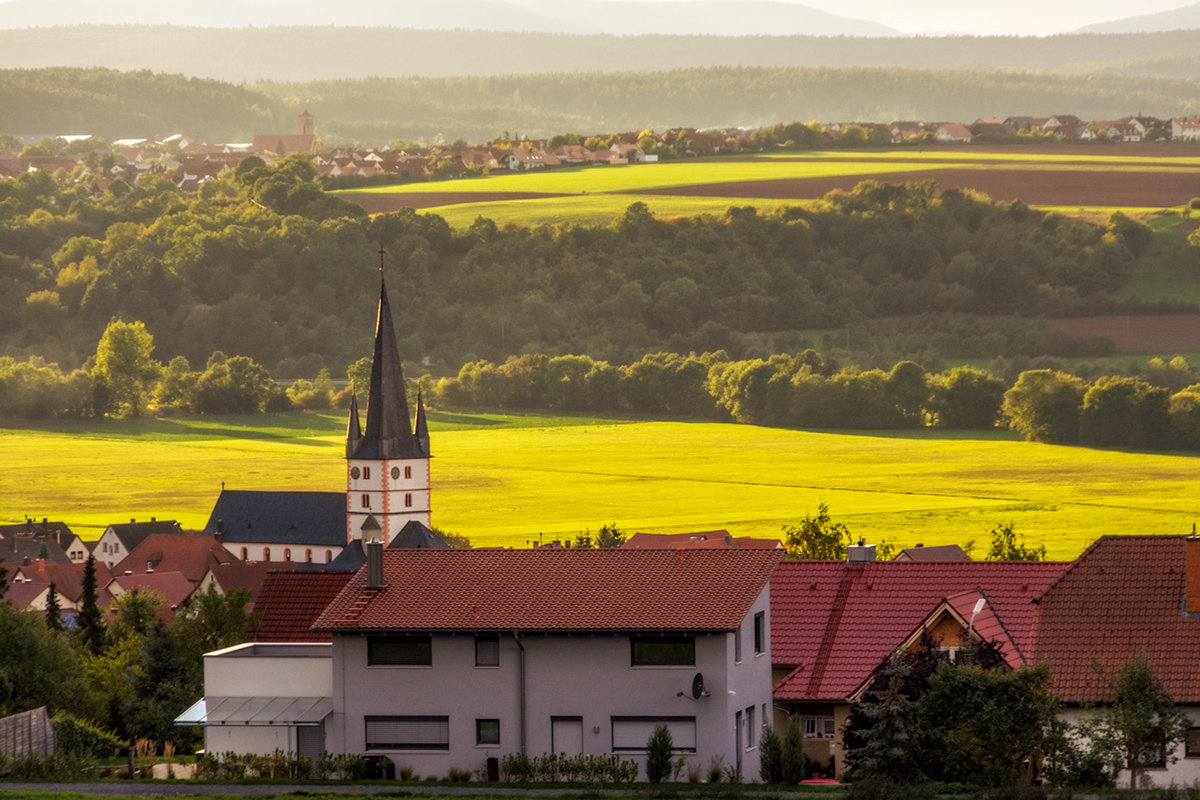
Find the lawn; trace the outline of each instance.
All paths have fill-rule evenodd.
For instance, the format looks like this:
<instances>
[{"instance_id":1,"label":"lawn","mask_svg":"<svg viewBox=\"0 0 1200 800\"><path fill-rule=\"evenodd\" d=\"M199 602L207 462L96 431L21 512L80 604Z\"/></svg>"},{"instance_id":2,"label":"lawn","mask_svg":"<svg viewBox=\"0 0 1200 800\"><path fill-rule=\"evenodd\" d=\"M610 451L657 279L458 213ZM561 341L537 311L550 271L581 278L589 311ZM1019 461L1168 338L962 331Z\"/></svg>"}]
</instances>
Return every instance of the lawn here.
<instances>
[{"instance_id":1,"label":"lawn","mask_svg":"<svg viewBox=\"0 0 1200 800\"><path fill-rule=\"evenodd\" d=\"M976 542L979 555L993 526L1010 521L1032 542L1045 542L1052 557L1072 558L1102 533L1186 533L1200 513L1195 491L1196 455L1128 453L1023 443L1008 434L862 433L792 431L743 425L496 414L432 414L434 525L468 536L476 546L517 546L568 538L612 521L627 532L728 529L734 535L772 536L827 501L833 516L870 541L888 540L900 545ZM176 518L186 527L202 527L222 485L235 489L339 490L344 486L343 455L344 420L338 415L291 414L277 417L124 422L0 429L0 445L8 457L0 492L6 522L21 522L24 514L63 520L87 537L96 537L106 524L133 518Z\"/></svg>"},{"instance_id":2,"label":"lawn","mask_svg":"<svg viewBox=\"0 0 1200 800\"><path fill-rule=\"evenodd\" d=\"M480 216L489 218L502 227L507 224L526 225L566 223L599 226L608 225L621 216L631 203L643 202L655 216L664 219L676 216L721 215L731 206L753 206L765 213L780 207L798 205L805 201L781 201L777 199L749 199L742 197L706 197L609 193L587 195L457 204L422 209L422 213L432 213L442 217L454 228L466 229Z\"/></svg>"}]
</instances>

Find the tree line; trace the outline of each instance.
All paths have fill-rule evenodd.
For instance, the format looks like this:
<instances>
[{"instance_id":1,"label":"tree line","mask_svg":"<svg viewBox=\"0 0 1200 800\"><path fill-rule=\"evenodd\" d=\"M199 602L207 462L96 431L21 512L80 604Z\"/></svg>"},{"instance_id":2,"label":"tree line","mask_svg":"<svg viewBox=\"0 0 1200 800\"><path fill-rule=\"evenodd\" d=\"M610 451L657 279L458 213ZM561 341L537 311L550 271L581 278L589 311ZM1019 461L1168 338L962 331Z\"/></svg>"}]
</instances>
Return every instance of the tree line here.
<instances>
[{"instance_id":1,"label":"tree line","mask_svg":"<svg viewBox=\"0 0 1200 800\"><path fill-rule=\"evenodd\" d=\"M270 167L254 156L188 195L159 174L107 185L92 175L29 173L0 184L0 349L14 356L37 355L69 367L81 365L112 318L143 321L167 359L180 355L198 365L216 351L246 355L285 377L314 378L323 366L338 374L368 349L381 244L404 358L447 372L468 361L525 352L585 353L596 359L632 360L659 348L678 352L724 350L737 357L820 348L853 353L860 364L894 357L980 357L1077 353L1065 338L1040 331L1033 317L1140 308L1137 302L1114 298L1150 241L1148 228L1118 213L1106 224L1095 224L924 182L895 186L866 181L850 192L832 192L820 202L763 213L751 207L731 207L724 214L660 220L637 202L610 225L499 226L484 217L465 230L453 230L439 216L408 211L369 217L359 208L321 191L306 156L291 155ZM914 320L899 333L883 333L883 322L900 314Z\"/></svg>"}]
</instances>

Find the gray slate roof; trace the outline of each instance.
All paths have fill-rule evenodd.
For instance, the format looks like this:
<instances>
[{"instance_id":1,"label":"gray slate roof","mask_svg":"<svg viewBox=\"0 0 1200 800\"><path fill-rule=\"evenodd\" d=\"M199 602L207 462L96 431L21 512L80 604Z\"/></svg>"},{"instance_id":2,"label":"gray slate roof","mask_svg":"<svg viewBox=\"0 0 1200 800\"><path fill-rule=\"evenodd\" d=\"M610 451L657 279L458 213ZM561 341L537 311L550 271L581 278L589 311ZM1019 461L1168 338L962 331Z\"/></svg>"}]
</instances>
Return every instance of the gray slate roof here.
<instances>
[{"instance_id":1,"label":"gray slate roof","mask_svg":"<svg viewBox=\"0 0 1200 800\"><path fill-rule=\"evenodd\" d=\"M229 543L272 544L293 544L323 546L344 546L346 542L346 493L336 492L254 491L222 490L204 530L206 534L217 534L218 523L223 523L222 542Z\"/></svg>"},{"instance_id":2,"label":"gray slate roof","mask_svg":"<svg viewBox=\"0 0 1200 800\"><path fill-rule=\"evenodd\" d=\"M388 544L388 549L447 549L451 546L430 529L417 520L410 520L396 535Z\"/></svg>"}]
</instances>

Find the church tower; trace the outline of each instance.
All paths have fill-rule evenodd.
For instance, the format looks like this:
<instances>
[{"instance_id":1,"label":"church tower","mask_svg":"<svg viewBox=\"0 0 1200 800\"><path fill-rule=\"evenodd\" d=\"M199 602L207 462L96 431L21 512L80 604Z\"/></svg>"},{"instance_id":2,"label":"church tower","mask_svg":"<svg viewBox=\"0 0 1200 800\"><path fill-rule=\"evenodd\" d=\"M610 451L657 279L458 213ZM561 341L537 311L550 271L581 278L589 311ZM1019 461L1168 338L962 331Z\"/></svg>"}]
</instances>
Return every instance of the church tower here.
<instances>
[{"instance_id":1,"label":"church tower","mask_svg":"<svg viewBox=\"0 0 1200 800\"><path fill-rule=\"evenodd\" d=\"M314 119L310 112L306 109L298 118L298 134L304 136L314 136Z\"/></svg>"},{"instance_id":2,"label":"church tower","mask_svg":"<svg viewBox=\"0 0 1200 800\"><path fill-rule=\"evenodd\" d=\"M423 399L418 395L415 425L410 417L386 287L381 281L365 430L360 425L357 397L352 399L348 423L346 447L347 471L347 540L380 538L385 546L410 521L414 520L431 527L430 486L430 446Z\"/></svg>"}]
</instances>

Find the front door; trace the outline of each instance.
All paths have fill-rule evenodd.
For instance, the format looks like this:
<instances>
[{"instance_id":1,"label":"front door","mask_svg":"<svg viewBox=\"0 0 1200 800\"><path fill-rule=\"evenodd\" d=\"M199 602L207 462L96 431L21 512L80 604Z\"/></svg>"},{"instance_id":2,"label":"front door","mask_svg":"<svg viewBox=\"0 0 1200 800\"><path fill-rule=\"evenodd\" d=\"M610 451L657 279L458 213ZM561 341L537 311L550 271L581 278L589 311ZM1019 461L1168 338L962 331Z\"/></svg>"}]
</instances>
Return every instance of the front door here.
<instances>
[{"instance_id":1,"label":"front door","mask_svg":"<svg viewBox=\"0 0 1200 800\"><path fill-rule=\"evenodd\" d=\"M581 717L551 717L551 745L553 754L561 754L575 755L583 753L583 723Z\"/></svg>"}]
</instances>

